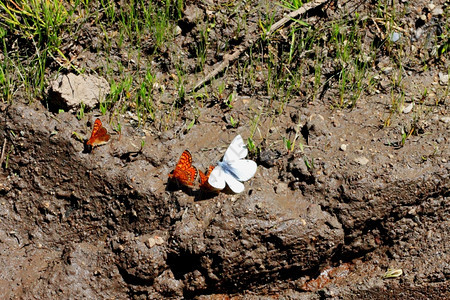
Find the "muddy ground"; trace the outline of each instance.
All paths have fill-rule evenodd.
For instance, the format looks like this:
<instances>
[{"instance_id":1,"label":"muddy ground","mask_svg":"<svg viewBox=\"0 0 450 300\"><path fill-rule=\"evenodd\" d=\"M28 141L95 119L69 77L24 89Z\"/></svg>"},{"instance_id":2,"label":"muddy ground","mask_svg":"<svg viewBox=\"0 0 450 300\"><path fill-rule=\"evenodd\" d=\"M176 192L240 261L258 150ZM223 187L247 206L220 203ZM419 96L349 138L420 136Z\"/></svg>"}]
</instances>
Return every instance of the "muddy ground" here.
<instances>
[{"instance_id":1,"label":"muddy ground","mask_svg":"<svg viewBox=\"0 0 450 300\"><path fill-rule=\"evenodd\" d=\"M196 189L179 188L167 179L184 149L190 149L196 167L204 171L219 160L236 133L249 138L254 113L269 105L270 99L262 90L249 89L237 80L237 66L245 61L245 54L219 76L227 82L227 91L237 93L232 110L213 97L195 108L191 101L182 101L172 126L162 126L164 112L153 121L138 127L133 114L120 116L124 125L120 135L113 132L107 116L99 116L112 136L111 141L88 154L73 132L88 137L99 113L96 108L80 120L71 112L55 114L43 102L2 104L1 141L6 141L8 165L3 162L0 187L0 293L3 299L156 299L160 298L237 299L278 298L305 299L449 299L450 259L450 198L449 101L443 97L448 86L439 76L439 72L448 74L448 52L438 60L428 59L426 71L411 61L411 67L402 75L409 100L418 102L425 87L430 91L426 101L414 107L414 112L395 114L389 127L384 127L391 97L388 73L380 69L389 64L388 53L378 58L373 68L380 76L376 92L364 94L353 109L333 107L332 101L337 95L336 87L324 87L320 97L312 101L308 94L297 93L276 118L262 113L254 139L261 152L251 154L259 169L242 194L207 194ZM192 23L193 11L203 14L227 14L206 3L188 2L178 46L187 53L198 32ZM155 60L161 84L167 85L166 92L154 91L155 100L175 101L176 89L170 79L174 58L169 55ZM363 12L372 8L369 2L364 7L339 1L334 7L319 9L305 17L311 23L336 18L346 5ZM404 21L415 29L425 26L414 22L429 12L428 1L419 1ZM208 52L206 71L200 75L193 67L189 76L191 86L224 57ZM219 46L219 36L230 34L232 25L218 21L210 36ZM80 67L101 63L100 55L85 50L79 59ZM418 130L402 143L402 126L416 119ZM293 138L297 132L300 136L296 147L289 152L282 142L283 137ZM386 279L382 276L389 269L402 269L402 276ZM417 52L428 53L418 38L415 42ZM239 126L229 126L229 115L239 120ZM187 129L195 109L197 118L195 125ZM260 85L264 84L265 69L261 69ZM446 7L443 1L434 1L436 6ZM275 18L283 17L280 9Z\"/></svg>"}]
</instances>

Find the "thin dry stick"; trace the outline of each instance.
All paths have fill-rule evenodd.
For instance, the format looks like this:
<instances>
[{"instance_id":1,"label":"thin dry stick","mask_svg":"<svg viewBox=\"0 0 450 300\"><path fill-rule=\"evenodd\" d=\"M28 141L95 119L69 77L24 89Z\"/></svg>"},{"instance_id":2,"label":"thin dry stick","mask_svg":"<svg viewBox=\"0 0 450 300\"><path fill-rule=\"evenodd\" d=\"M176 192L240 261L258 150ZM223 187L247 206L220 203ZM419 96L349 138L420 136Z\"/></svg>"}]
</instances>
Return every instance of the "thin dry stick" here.
<instances>
[{"instance_id":1,"label":"thin dry stick","mask_svg":"<svg viewBox=\"0 0 450 300\"><path fill-rule=\"evenodd\" d=\"M0 159L0 169L2 165L4 160L5 152L6 144L7 140L8 139L4 138L4 141L1 154Z\"/></svg>"},{"instance_id":2,"label":"thin dry stick","mask_svg":"<svg viewBox=\"0 0 450 300\"><path fill-rule=\"evenodd\" d=\"M247 49L257 41L257 39L253 37L239 46L232 54L225 54L222 62L216 64L212 71L206 76L201 80L196 83L188 92L189 93L194 91L208 82L213 78L220 73L229 66L230 62L235 60ZM330 0L318 0L311 2L304 5L299 9L294 11L287 15L271 26L270 30L267 32L266 36L269 36L288 22L300 15L321 5Z\"/></svg>"}]
</instances>

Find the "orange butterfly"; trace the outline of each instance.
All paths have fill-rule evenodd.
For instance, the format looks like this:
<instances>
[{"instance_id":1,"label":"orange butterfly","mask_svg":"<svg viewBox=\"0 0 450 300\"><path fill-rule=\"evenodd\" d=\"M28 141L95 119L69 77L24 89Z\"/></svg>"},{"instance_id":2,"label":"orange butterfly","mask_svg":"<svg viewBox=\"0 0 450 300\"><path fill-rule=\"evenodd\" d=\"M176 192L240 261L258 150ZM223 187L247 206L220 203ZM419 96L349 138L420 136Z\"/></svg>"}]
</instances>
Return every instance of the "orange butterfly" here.
<instances>
[{"instance_id":1,"label":"orange butterfly","mask_svg":"<svg viewBox=\"0 0 450 300\"><path fill-rule=\"evenodd\" d=\"M110 136L107 132L106 128L102 126L102 122L97 118L95 121L92 133L90 139L86 142L86 146L88 150L88 151L92 151L92 149L96 146L104 144L108 142L110 138Z\"/></svg>"},{"instance_id":2,"label":"orange butterfly","mask_svg":"<svg viewBox=\"0 0 450 300\"><path fill-rule=\"evenodd\" d=\"M192 187L194 184L195 179L197 175L197 170L192 164L192 156L188 150L185 150L182 154L174 170L169 174L169 178L173 179L185 186Z\"/></svg>"},{"instance_id":3,"label":"orange butterfly","mask_svg":"<svg viewBox=\"0 0 450 300\"><path fill-rule=\"evenodd\" d=\"M209 167L206 174L199 170L200 182L200 183L199 187L204 190L209 191L218 191L218 190L211 186L208 182L209 177L211 173L214 168L214 166L209 166Z\"/></svg>"}]
</instances>

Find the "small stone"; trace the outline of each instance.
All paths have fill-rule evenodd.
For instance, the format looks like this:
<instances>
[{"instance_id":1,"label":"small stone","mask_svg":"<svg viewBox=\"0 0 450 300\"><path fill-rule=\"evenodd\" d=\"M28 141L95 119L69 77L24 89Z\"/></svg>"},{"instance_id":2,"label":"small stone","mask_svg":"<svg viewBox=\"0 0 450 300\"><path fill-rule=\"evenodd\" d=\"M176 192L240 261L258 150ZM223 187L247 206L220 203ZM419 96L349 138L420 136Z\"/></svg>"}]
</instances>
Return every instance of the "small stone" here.
<instances>
[{"instance_id":1,"label":"small stone","mask_svg":"<svg viewBox=\"0 0 450 300\"><path fill-rule=\"evenodd\" d=\"M416 212L417 208L415 207L414 207L412 208L408 211L408 213L409 215L414 216L418 213Z\"/></svg>"},{"instance_id":2,"label":"small stone","mask_svg":"<svg viewBox=\"0 0 450 300\"><path fill-rule=\"evenodd\" d=\"M421 27L420 27L416 30L415 35L415 40L417 40L421 37L424 32L424 29Z\"/></svg>"},{"instance_id":3,"label":"small stone","mask_svg":"<svg viewBox=\"0 0 450 300\"><path fill-rule=\"evenodd\" d=\"M406 114L410 113L412 110L414 106L414 102L411 102L410 104L403 108L403 113Z\"/></svg>"},{"instance_id":4,"label":"small stone","mask_svg":"<svg viewBox=\"0 0 450 300\"><path fill-rule=\"evenodd\" d=\"M151 237L151 238L148 239L145 244L146 244L148 248L151 248L155 246L156 245L156 241L155 239Z\"/></svg>"},{"instance_id":5,"label":"small stone","mask_svg":"<svg viewBox=\"0 0 450 300\"><path fill-rule=\"evenodd\" d=\"M391 73L393 69L393 67L386 67L382 70L383 72L383 73L387 75Z\"/></svg>"},{"instance_id":6,"label":"small stone","mask_svg":"<svg viewBox=\"0 0 450 300\"><path fill-rule=\"evenodd\" d=\"M355 162L361 165L365 165L370 161L365 157L358 157L354 159Z\"/></svg>"},{"instance_id":7,"label":"small stone","mask_svg":"<svg viewBox=\"0 0 450 300\"><path fill-rule=\"evenodd\" d=\"M175 35L177 36L181 34L182 33L182 29L178 26L176 26L175 29Z\"/></svg>"},{"instance_id":8,"label":"small stone","mask_svg":"<svg viewBox=\"0 0 450 300\"><path fill-rule=\"evenodd\" d=\"M447 85L449 80L449 75L442 72L439 72L439 80L441 85Z\"/></svg>"},{"instance_id":9,"label":"small stone","mask_svg":"<svg viewBox=\"0 0 450 300\"><path fill-rule=\"evenodd\" d=\"M159 236L155 236L155 241L157 245L161 245L164 244L164 240L163 238Z\"/></svg>"},{"instance_id":10,"label":"small stone","mask_svg":"<svg viewBox=\"0 0 450 300\"><path fill-rule=\"evenodd\" d=\"M401 33L395 32L393 32L390 36L390 40L393 42L397 42L399 39L400 41L401 35L402 37Z\"/></svg>"},{"instance_id":11,"label":"small stone","mask_svg":"<svg viewBox=\"0 0 450 300\"><path fill-rule=\"evenodd\" d=\"M439 16L444 14L444 9L443 11L442 7L439 6L437 7L436 8L431 11L433 12L431 12L433 16Z\"/></svg>"},{"instance_id":12,"label":"small stone","mask_svg":"<svg viewBox=\"0 0 450 300\"><path fill-rule=\"evenodd\" d=\"M446 116L444 117L443 117L439 120L442 122L446 124L448 124L450 121L450 117Z\"/></svg>"},{"instance_id":13,"label":"small stone","mask_svg":"<svg viewBox=\"0 0 450 300\"><path fill-rule=\"evenodd\" d=\"M340 149L342 151L346 151L347 149L347 144L341 144Z\"/></svg>"}]
</instances>

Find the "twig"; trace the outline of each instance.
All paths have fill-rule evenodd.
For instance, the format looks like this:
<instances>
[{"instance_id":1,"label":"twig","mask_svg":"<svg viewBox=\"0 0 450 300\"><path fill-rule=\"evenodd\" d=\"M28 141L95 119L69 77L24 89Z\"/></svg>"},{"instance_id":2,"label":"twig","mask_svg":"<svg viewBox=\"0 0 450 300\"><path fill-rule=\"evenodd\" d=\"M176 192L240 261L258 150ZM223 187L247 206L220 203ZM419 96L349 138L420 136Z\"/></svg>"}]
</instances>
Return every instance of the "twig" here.
<instances>
[{"instance_id":1,"label":"twig","mask_svg":"<svg viewBox=\"0 0 450 300\"><path fill-rule=\"evenodd\" d=\"M7 140L8 139L4 138L4 141L1 154L0 159L0 169L2 165L4 160L5 152L6 144Z\"/></svg>"},{"instance_id":2,"label":"twig","mask_svg":"<svg viewBox=\"0 0 450 300\"><path fill-rule=\"evenodd\" d=\"M238 47L232 54L225 54L222 62L216 64L211 72L205 76L202 80L198 81L192 88L188 90L188 94L195 91L213 78L220 73L229 66L230 62L236 60L241 54L258 40L254 37L249 39ZM330 0L315 0L317 1L310 2L304 5L300 8L292 12L281 19L271 26L270 30L268 30L266 36L270 35L287 23L298 16L321 5Z\"/></svg>"},{"instance_id":3,"label":"twig","mask_svg":"<svg viewBox=\"0 0 450 300\"><path fill-rule=\"evenodd\" d=\"M298 16L307 12L308 11L313 9L330 0L318 0L311 2L307 3L300 8L294 11L287 15L271 26L270 30L267 33L267 35L271 35L274 32L280 28L285 24Z\"/></svg>"}]
</instances>

